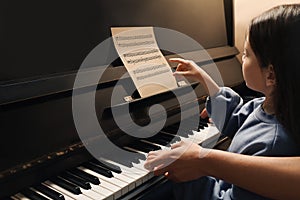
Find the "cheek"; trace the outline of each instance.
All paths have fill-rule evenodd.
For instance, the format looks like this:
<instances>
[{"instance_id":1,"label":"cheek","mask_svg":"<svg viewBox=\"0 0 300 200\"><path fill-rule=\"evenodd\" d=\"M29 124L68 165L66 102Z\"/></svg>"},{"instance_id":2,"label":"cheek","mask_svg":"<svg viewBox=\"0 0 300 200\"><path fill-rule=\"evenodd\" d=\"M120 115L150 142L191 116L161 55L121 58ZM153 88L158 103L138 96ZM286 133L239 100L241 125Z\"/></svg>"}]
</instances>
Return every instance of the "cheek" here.
<instances>
[{"instance_id":1,"label":"cheek","mask_svg":"<svg viewBox=\"0 0 300 200\"><path fill-rule=\"evenodd\" d=\"M254 70L250 68L252 67L248 65L247 62L244 62L242 66L242 70L243 76L247 86L252 89L253 83L255 80L256 79L255 74L253 71Z\"/></svg>"},{"instance_id":2,"label":"cheek","mask_svg":"<svg viewBox=\"0 0 300 200\"><path fill-rule=\"evenodd\" d=\"M249 72L249 68L247 64L248 63L243 62L242 66L242 70L243 76L245 80L247 79L247 75Z\"/></svg>"}]
</instances>

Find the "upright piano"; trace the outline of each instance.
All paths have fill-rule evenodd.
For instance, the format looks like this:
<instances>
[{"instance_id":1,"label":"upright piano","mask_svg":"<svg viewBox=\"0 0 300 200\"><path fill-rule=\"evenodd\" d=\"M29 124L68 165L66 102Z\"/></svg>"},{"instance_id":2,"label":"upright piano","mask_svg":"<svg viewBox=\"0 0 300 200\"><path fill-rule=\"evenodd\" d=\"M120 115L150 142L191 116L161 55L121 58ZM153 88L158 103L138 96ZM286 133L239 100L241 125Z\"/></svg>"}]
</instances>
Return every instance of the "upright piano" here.
<instances>
[{"instance_id":1,"label":"upright piano","mask_svg":"<svg viewBox=\"0 0 300 200\"><path fill-rule=\"evenodd\" d=\"M191 38L202 46L200 50L184 41L174 40L170 37L157 37L158 46L162 46L166 43L174 45L178 51L161 50L166 58L175 57L179 54L186 58L194 59L200 66L215 64L220 72L224 85L243 93L245 88L241 71L241 65L236 57L238 51L234 45L233 16L233 0L162 0L158 1L148 0L113 0L109 1L99 0L71 0L42 2L37 0L23 1L1 1L0 35L1 40L0 97L0 198L7 199L136 199L141 198L148 199L145 195L165 182L164 177L155 177L144 169L142 164L147 152L166 147L172 142L179 141L183 138L191 139L203 145L212 145L215 140L202 135L217 131L213 125L204 120L199 120L197 114L183 118L183 112L196 106L198 110L202 110L207 95L199 83L189 82L187 87L181 87L142 99L136 90L132 91L127 88L135 88L133 83L112 45L108 45L105 57L99 52L99 59L95 62L90 62L83 73L87 80L96 74L103 73L96 82L74 87L79 70L89 53L110 36L110 27L125 26L153 26L156 33L163 28L181 33ZM75 96L94 93L93 106L99 125L105 136L99 138L96 131L84 120L85 133L83 140L74 119L73 105ZM131 132L138 131L131 127L143 127L154 121L161 122L161 116L165 116L164 126L158 131L147 137L135 137L120 128L114 119L112 109L127 110L133 124L125 124ZM109 157L110 149L104 149L103 160L97 158L89 147L105 145L107 140L117 147L136 155L128 159L114 159ZM182 105L177 98L189 94L191 86L197 97L193 99L187 99ZM164 108L164 113L155 113L149 118L149 108L158 104ZM181 122L191 123L191 127L178 133ZM211 59L209 60L200 56L201 52L207 52ZM101 71L103 65L107 65L106 71ZM113 90L118 94L112 99ZM87 118L82 110L82 119ZM193 120L198 123L193 125ZM173 70L177 67L172 65Z\"/></svg>"}]
</instances>

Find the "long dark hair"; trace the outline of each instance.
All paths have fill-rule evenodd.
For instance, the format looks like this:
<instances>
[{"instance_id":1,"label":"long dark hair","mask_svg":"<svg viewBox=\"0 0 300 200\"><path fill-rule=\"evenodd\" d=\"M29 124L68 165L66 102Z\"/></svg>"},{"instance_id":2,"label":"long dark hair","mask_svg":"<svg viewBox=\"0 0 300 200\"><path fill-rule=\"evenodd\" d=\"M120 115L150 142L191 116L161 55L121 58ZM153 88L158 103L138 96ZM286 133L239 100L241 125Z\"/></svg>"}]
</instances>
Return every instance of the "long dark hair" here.
<instances>
[{"instance_id":1,"label":"long dark hair","mask_svg":"<svg viewBox=\"0 0 300 200\"><path fill-rule=\"evenodd\" d=\"M249 28L249 32L248 36L250 45L258 60L261 68L265 68L272 64L276 75L276 86L273 95L275 114L278 120L300 144L300 4L291 4L289 5L283 5L275 7L265 12L252 20Z\"/></svg>"}]
</instances>

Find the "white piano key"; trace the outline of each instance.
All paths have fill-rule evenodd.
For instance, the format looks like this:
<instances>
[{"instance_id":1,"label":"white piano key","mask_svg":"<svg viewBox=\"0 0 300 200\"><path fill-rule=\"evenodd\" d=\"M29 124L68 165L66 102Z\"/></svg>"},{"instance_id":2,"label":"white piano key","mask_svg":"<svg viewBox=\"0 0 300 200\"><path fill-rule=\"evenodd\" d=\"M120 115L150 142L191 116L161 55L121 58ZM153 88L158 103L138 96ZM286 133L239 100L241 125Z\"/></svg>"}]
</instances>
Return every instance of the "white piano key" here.
<instances>
[{"instance_id":1,"label":"white piano key","mask_svg":"<svg viewBox=\"0 0 300 200\"><path fill-rule=\"evenodd\" d=\"M106 200L112 200L114 199L113 195L114 196L113 192L100 185L91 185L91 190L100 194L103 195Z\"/></svg>"},{"instance_id":2,"label":"white piano key","mask_svg":"<svg viewBox=\"0 0 300 200\"><path fill-rule=\"evenodd\" d=\"M151 142L146 140L142 140L143 142L154 145L158 146L162 149L160 150L167 150L172 149L170 147L155 143L156 142Z\"/></svg>"},{"instance_id":3,"label":"white piano key","mask_svg":"<svg viewBox=\"0 0 300 200\"><path fill-rule=\"evenodd\" d=\"M128 149L126 150L137 152L137 153L145 155L146 158L147 154L147 153L141 151L133 148L134 147L126 147L128 146L124 147L124 149ZM139 158L139 160L140 160L140 159Z\"/></svg>"},{"instance_id":4,"label":"white piano key","mask_svg":"<svg viewBox=\"0 0 300 200\"><path fill-rule=\"evenodd\" d=\"M106 188L106 189L111 190L113 197L113 199L117 199L117 198L121 197L122 193L121 192L121 188L118 187L110 183L103 180L102 179L101 185Z\"/></svg>"},{"instance_id":5,"label":"white piano key","mask_svg":"<svg viewBox=\"0 0 300 200\"><path fill-rule=\"evenodd\" d=\"M90 189L89 190L81 189L83 195L84 194L86 196L91 198L92 199L98 200L105 199L105 195L102 194L94 191Z\"/></svg>"},{"instance_id":6,"label":"white piano key","mask_svg":"<svg viewBox=\"0 0 300 200\"><path fill-rule=\"evenodd\" d=\"M204 143L217 142L218 139L220 134L219 130L212 124L209 124L209 126L202 130L199 131L201 132L195 131L193 131L194 135L194 137L198 142L199 143Z\"/></svg>"},{"instance_id":7,"label":"white piano key","mask_svg":"<svg viewBox=\"0 0 300 200\"><path fill-rule=\"evenodd\" d=\"M112 172L113 176L118 179L128 183L131 183L134 179L132 177L124 175L123 173L118 173Z\"/></svg>"},{"instance_id":8,"label":"white piano key","mask_svg":"<svg viewBox=\"0 0 300 200\"><path fill-rule=\"evenodd\" d=\"M30 199L26 197L22 194L20 193L18 193L14 195L18 200L30 200Z\"/></svg>"},{"instance_id":9,"label":"white piano key","mask_svg":"<svg viewBox=\"0 0 300 200\"><path fill-rule=\"evenodd\" d=\"M141 170L141 169L134 167L129 168L125 166L122 166L122 168L124 172L125 175L126 173L126 175L131 177L135 179L135 185L136 187L140 185L148 180L148 174L149 172Z\"/></svg>"},{"instance_id":10,"label":"white piano key","mask_svg":"<svg viewBox=\"0 0 300 200\"><path fill-rule=\"evenodd\" d=\"M146 182L154 176L154 174L145 169L144 166L145 161L143 160L141 160L139 164L134 165L135 168L137 169L144 170L145 174L142 178L142 183L145 183Z\"/></svg>"},{"instance_id":11,"label":"white piano key","mask_svg":"<svg viewBox=\"0 0 300 200\"><path fill-rule=\"evenodd\" d=\"M107 181L108 178L93 171L88 169L81 166L77 168L79 169L95 176L99 178L102 186L109 190L113 192L114 198L119 198L124 193L125 195L126 191L126 188L123 187L126 187L126 183L120 181L116 181L119 179L110 178L113 180ZM127 193L128 191L128 186L127 188ZM122 190L123 188L123 192Z\"/></svg>"},{"instance_id":12,"label":"white piano key","mask_svg":"<svg viewBox=\"0 0 300 200\"><path fill-rule=\"evenodd\" d=\"M33 188L30 187L31 190L44 197L48 199L52 199L51 198L47 196Z\"/></svg>"},{"instance_id":13,"label":"white piano key","mask_svg":"<svg viewBox=\"0 0 300 200\"><path fill-rule=\"evenodd\" d=\"M45 181L44 183L48 186L54 189L56 189L56 190L64 195L66 195L74 199L86 200L90 200L92 199L88 197L83 194L76 195L59 186L55 184L50 181Z\"/></svg>"},{"instance_id":14,"label":"white piano key","mask_svg":"<svg viewBox=\"0 0 300 200\"><path fill-rule=\"evenodd\" d=\"M140 185L144 182L148 180L146 177L149 172L145 170L142 170L133 166L131 167L126 166L122 164L114 162L114 161L109 160L105 160L105 161L115 165L117 165L121 168L122 172L124 175L132 177L134 180L135 178L135 183L136 187Z\"/></svg>"},{"instance_id":15,"label":"white piano key","mask_svg":"<svg viewBox=\"0 0 300 200\"><path fill-rule=\"evenodd\" d=\"M81 166L79 167L78 168L93 175L96 175L97 174L99 179L104 180L107 182L108 182L121 188L126 187L128 183L123 180L118 179L120 178L114 177L109 178L97 173L98 172L95 172L89 169L85 168ZM111 173L114 175L116 175L113 172ZM129 191L125 189L127 193Z\"/></svg>"},{"instance_id":16,"label":"white piano key","mask_svg":"<svg viewBox=\"0 0 300 200\"><path fill-rule=\"evenodd\" d=\"M169 135L174 137L175 136L180 138L181 141L183 138L186 139L186 138L178 135L175 135L171 133L164 131L160 131L164 134ZM178 142L180 141L175 141L177 142L171 142L171 144Z\"/></svg>"},{"instance_id":17,"label":"white piano key","mask_svg":"<svg viewBox=\"0 0 300 200\"><path fill-rule=\"evenodd\" d=\"M47 187L48 187L53 190L60 193L64 196L65 200L74 200L74 199L70 197L65 194L62 193L58 190L44 183L40 183L42 184Z\"/></svg>"},{"instance_id":18,"label":"white piano key","mask_svg":"<svg viewBox=\"0 0 300 200\"><path fill-rule=\"evenodd\" d=\"M120 174L113 172L112 171L113 176L118 179L126 183L128 188L128 191L130 191L134 189L135 187L135 182L134 182L135 180L129 176L126 176L121 173L122 174Z\"/></svg>"},{"instance_id":19,"label":"white piano key","mask_svg":"<svg viewBox=\"0 0 300 200\"><path fill-rule=\"evenodd\" d=\"M145 177L146 180L144 181L146 181L152 178L153 176L154 178L154 174L153 173L149 173L149 171L148 170L144 168L145 160L140 160L139 158L139 163L133 163L133 166L136 168L138 168L147 172L146 176ZM123 148L127 149L131 151L134 151L145 155L146 157L147 155L147 153L142 152L131 147L125 147Z\"/></svg>"},{"instance_id":20,"label":"white piano key","mask_svg":"<svg viewBox=\"0 0 300 200\"><path fill-rule=\"evenodd\" d=\"M201 131L201 132L196 131L192 131L193 134L190 134L189 136L189 140L190 140L198 144L204 141L206 136L206 135L205 133Z\"/></svg>"},{"instance_id":21,"label":"white piano key","mask_svg":"<svg viewBox=\"0 0 300 200\"><path fill-rule=\"evenodd\" d=\"M122 195L128 193L129 191L128 184L125 182L115 178L107 178L107 177L100 175L103 177L99 177L103 182L104 180L109 183L114 185L120 187L121 191L121 193Z\"/></svg>"},{"instance_id":22,"label":"white piano key","mask_svg":"<svg viewBox=\"0 0 300 200\"><path fill-rule=\"evenodd\" d=\"M146 172L148 172L144 167L145 160L139 160L139 163L133 163L133 167L137 168Z\"/></svg>"},{"instance_id":23,"label":"white piano key","mask_svg":"<svg viewBox=\"0 0 300 200\"><path fill-rule=\"evenodd\" d=\"M147 172L149 171L145 169L144 166L145 160L143 160L139 159L138 163L132 163L132 164L134 167L145 171ZM147 153L140 151L131 147L124 147L124 148L129 150L132 151L142 154L146 155L144 156L147 157Z\"/></svg>"},{"instance_id":24,"label":"white piano key","mask_svg":"<svg viewBox=\"0 0 300 200\"><path fill-rule=\"evenodd\" d=\"M218 129L212 123L208 123L208 127L204 127L204 129L199 130L201 131L192 130L192 134L189 134L187 138L180 136L176 135L182 140L192 141L199 144L203 142L209 142L209 140L213 139L217 139L219 135L220 134ZM163 131L161 131L165 134L167 134L171 135L173 134Z\"/></svg>"}]
</instances>

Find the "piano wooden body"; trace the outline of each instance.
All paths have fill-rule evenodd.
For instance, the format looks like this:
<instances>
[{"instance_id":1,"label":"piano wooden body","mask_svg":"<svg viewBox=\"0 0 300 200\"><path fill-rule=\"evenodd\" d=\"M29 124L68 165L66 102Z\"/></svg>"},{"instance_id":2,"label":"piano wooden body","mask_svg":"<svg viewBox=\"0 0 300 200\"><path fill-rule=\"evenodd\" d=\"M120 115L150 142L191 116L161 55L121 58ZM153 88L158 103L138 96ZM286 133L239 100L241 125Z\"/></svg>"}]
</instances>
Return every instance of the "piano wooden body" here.
<instances>
[{"instance_id":1,"label":"piano wooden body","mask_svg":"<svg viewBox=\"0 0 300 200\"><path fill-rule=\"evenodd\" d=\"M85 58L91 50L104 40L110 37L110 26L148 26L168 28L184 33L202 45L204 50L208 52L212 60L195 60L200 66L213 61L219 69L225 85L232 87L240 92L244 92L243 80L241 70L241 65L235 56L239 53L234 46L232 0L226 0L172 1L168 0L154 1L149 0L139 1L135 0L109 1L98 0L94 1L81 1L75 0L43 2L35 1L18 1L19 5L15 5L11 2L2 3L5 9L0 23L5 27L2 36L4 47L2 55L4 55L0 75L0 124L1 130L0 151L0 199L4 197L26 199L22 191L54 178L67 170L75 168L93 159L81 141L76 128L72 112L72 99L74 83L78 69ZM125 133L115 123L110 109L127 105L133 122L142 126L147 125L149 121L148 111L153 104L160 104L165 108L167 115L165 128L180 123L183 109L179 104L176 96L173 91L166 92L146 98L140 98L137 92L131 93L125 88L134 87L131 79L128 75L122 76L127 72L120 60L116 59L111 63L98 63L110 65L98 82L93 85L88 85L75 89L84 94L95 90L95 108L99 123L108 139L121 148L127 146L135 147L139 145L141 138L136 138ZM131 185L127 190L108 198L138 198L164 180L149 177ZM202 110L207 95L200 84L190 83L198 97L190 102L185 102L186 107L196 103ZM190 58L197 53L197 49L182 45L182 53ZM118 91L120 99L111 99L113 89ZM179 95L185 95L187 90L183 87L176 89ZM174 52L163 51L166 58L175 57ZM94 73L95 68L87 69L87 77ZM127 102L123 99L128 95L134 100ZM107 49L114 55L115 49ZM164 42L157 38L159 45ZM89 139L93 141L94 134ZM161 115L156 113L156 118Z\"/></svg>"}]
</instances>

